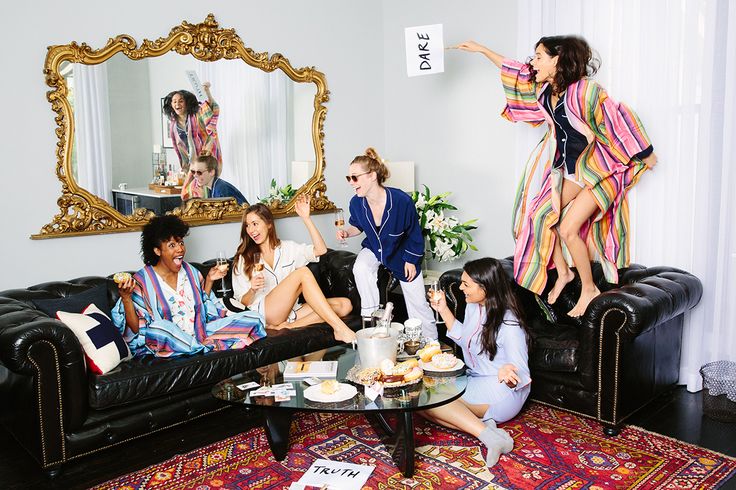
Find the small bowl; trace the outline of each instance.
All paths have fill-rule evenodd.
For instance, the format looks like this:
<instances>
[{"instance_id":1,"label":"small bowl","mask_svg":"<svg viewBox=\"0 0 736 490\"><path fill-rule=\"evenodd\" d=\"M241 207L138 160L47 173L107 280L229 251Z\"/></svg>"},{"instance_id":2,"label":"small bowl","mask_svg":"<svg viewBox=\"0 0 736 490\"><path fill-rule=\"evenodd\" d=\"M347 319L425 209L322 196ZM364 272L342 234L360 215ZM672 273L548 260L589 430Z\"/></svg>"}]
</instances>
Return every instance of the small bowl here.
<instances>
[{"instance_id":1,"label":"small bowl","mask_svg":"<svg viewBox=\"0 0 736 490\"><path fill-rule=\"evenodd\" d=\"M409 355L415 355L419 349L420 347L420 341L416 340L412 341L408 341L404 342L404 348L405 352Z\"/></svg>"}]
</instances>

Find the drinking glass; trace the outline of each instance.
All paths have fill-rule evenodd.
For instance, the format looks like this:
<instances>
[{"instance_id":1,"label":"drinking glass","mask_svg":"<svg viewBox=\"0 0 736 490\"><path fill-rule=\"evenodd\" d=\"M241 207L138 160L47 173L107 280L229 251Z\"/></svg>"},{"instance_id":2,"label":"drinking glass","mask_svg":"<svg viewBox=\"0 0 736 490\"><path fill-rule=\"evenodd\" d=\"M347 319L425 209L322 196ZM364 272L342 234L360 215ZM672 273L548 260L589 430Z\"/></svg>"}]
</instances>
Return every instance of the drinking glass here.
<instances>
[{"instance_id":1,"label":"drinking glass","mask_svg":"<svg viewBox=\"0 0 736 490\"><path fill-rule=\"evenodd\" d=\"M435 280L430 283L430 289L431 293L430 294L431 302L433 306L437 306L442 294L440 290L439 291L438 281ZM436 310L433 309L435 322L439 321L438 320L438 314Z\"/></svg>"},{"instance_id":2,"label":"drinking glass","mask_svg":"<svg viewBox=\"0 0 736 490\"><path fill-rule=\"evenodd\" d=\"M218 251L216 262L216 267L222 272L226 273L228 269L228 261L227 257L226 252L221 250L222 251ZM224 276L221 280L221 289L218 290L218 292L222 293L222 297L226 297L231 290L226 287L225 279Z\"/></svg>"},{"instance_id":3,"label":"drinking glass","mask_svg":"<svg viewBox=\"0 0 736 490\"><path fill-rule=\"evenodd\" d=\"M263 271L264 266L263 262L261 260L261 256L260 252L255 252L253 255L254 264L253 267L252 277L256 277L258 275L262 274L262 269Z\"/></svg>"},{"instance_id":4,"label":"drinking glass","mask_svg":"<svg viewBox=\"0 0 736 490\"><path fill-rule=\"evenodd\" d=\"M344 215L344 211L341 209L337 209L335 212L335 225L338 231L342 230L345 224ZM347 247L347 241L342 237L339 242L339 247L343 248Z\"/></svg>"}]
</instances>

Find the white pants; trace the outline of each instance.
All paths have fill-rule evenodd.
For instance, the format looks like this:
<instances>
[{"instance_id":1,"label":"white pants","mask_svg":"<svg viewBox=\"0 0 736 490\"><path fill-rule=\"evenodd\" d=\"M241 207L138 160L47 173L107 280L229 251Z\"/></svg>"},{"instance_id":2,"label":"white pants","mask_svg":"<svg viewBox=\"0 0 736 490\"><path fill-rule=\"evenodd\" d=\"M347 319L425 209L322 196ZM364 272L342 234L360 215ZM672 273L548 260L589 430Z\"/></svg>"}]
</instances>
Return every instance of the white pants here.
<instances>
[{"instance_id":1,"label":"white pants","mask_svg":"<svg viewBox=\"0 0 736 490\"><path fill-rule=\"evenodd\" d=\"M358 254L354 264L353 271L357 288L361 299L361 315L368 318L379 306L379 295L377 274L380 263L370 249L364 247ZM424 336L428 338L437 339L438 335L433 312L427 301L423 278L420 272L411 282L400 281L401 286L409 318L419 318L422 322L422 331Z\"/></svg>"}]
</instances>

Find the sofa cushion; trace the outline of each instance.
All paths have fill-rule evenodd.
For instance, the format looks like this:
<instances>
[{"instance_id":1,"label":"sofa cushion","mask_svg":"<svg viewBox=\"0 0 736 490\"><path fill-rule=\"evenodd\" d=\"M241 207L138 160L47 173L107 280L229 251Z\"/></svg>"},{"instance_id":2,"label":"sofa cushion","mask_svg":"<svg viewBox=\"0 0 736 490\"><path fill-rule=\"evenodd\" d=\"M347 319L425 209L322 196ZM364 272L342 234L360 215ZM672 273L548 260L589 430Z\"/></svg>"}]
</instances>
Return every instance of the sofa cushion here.
<instances>
[{"instance_id":1,"label":"sofa cushion","mask_svg":"<svg viewBox=\"0 0 736 490\"><path fill-rule=\"evenodd\" d=\"M533 322L529 332L532 339L532 347L530 351L529 365L532 372L536 369L548 371L572 373L578 371L580 354L578 330L578 326L544 324L538 321Z\"/></svg>"},{"instance_id":2,"label":"sofa cushion","mask_svg":"<svg viewBox=\"0 0 736 490\"><path fill-rule=\"evenodd\" d=\"M113 324L109 317L102 312L95 304L90 304L82 313L73 313L61 311L57 312L57 318L73 331L80 343L87 359L87 364L92 372L98 374L104 374L112 370L123 361L132 357L127 344L118 330Z\"/></svg>"},{"instance_id":3,"label":"sofa cushion","mask_svg":"<svg viewBox=\"0 0 736 490\"><path fill-rule=\"evenodd\" d=\"M110 315L107 294L107 286L103 283L83 291L70 294L56 298L42 299L33 299L32 301L36 308L42 311L52 318L56 318L58 311L73 313L80 313L91 304L95 304L105 315Z\"/></svg>"}]
</instances>

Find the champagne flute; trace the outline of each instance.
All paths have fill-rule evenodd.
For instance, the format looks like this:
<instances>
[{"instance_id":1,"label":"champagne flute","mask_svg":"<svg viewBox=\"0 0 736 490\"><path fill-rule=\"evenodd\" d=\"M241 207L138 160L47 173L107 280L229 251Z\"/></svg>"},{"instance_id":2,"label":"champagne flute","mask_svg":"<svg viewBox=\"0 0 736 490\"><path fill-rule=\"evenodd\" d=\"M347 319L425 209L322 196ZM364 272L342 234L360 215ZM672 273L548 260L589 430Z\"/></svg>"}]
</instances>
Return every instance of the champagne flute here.
<instances>
[{"instance_id":1,"label":"champagne flute","mask_svg":"<svg viewBox=\"0 0 736 490\"><path fill-rule=\"evenodd\" d=\"M252 277L262 274L262 271L264 267L263 261L262 263L261 259L261 253L256 251L253 255L253 259L254 261Z\"/></svg>"},{"instance_id":2,"label":"champagne flute","mask_svg":"<svg viewBox=\"0 0 736 490\"><path fill-rule=\"evenodd\" d=\"M344 215L344 211L341 209L337 209L335 212L335 225L338 231L342 231L345 224ZM347 242L345 238L341 238L339 242L339 247L343 248L347 247Z\"/></svg>"},{"instance_id":3,"label":"champagne flute","mask_svg":"<svg viewBox=\"0 0 736 490\"><path fill-rule=\"evenodd\" d=\"M442 294L439 288L437 280L433 280L430 285L431 295L431 299L432 305L436 307L438 304ZM435 322L439 321L438 320L438 314L436 310L434 310L434 314Z\"/></svg>"},{"instance_id":4,"label":"champagne flute","mask_svg":"<svg viewBox=\"0 0 736 490\"><path fill-rule=\"evenodd\" d=\"M222 250L217 252L216 266L221 273L226 273L228 269L228 261L227 256L225 251ZM224 275L221 279L221 289L218 290L218 292L222 293L222 297L226 297L230 290L226 286Z\"/></svg>"}]
</instances>

